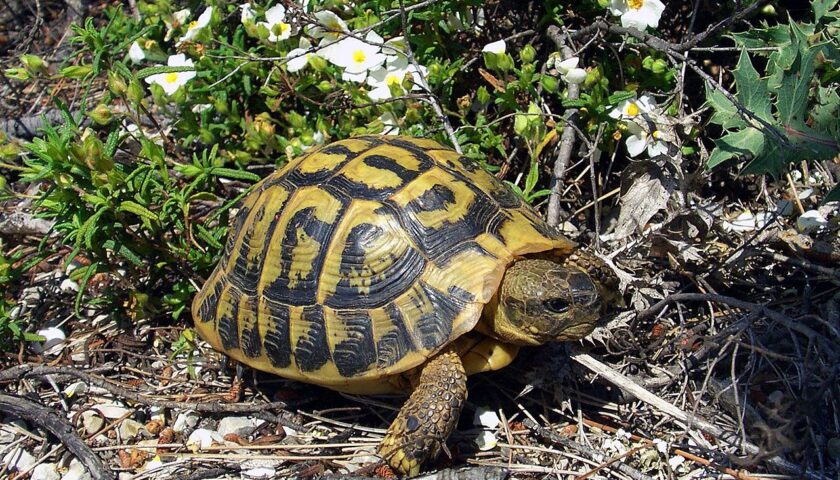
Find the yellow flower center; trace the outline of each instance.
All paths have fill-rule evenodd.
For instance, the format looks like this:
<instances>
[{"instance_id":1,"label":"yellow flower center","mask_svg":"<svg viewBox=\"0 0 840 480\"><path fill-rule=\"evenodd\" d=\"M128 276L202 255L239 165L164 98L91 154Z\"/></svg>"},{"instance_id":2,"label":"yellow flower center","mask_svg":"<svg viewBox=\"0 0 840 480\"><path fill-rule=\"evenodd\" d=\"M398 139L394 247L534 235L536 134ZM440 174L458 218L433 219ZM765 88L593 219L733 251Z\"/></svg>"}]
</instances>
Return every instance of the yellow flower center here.
<instances>
[{"instance_id":1,"label":"yellow flower center","mask_svg":"<svg viewBox=\"0 0 840 480\"><path fill-rule=\"evenodd\" d=\"M165 75L165 82L170 84L175 83L177 82L178 78L177 72L170 72Z\"/></svg>"},{"instance_id":2,"label":"yellow flower center","mask_svg":"<svg viewBox=\"0 0 840 480\"><path fill-rule=\"evenodd\" d=\"M639 114L640 113L640 109L639 108L635 102L630 102L627 107L626 112L627 115L631 116L635 116Z\"/></svg>"},{"instance_id":3,"label":"yellow flower center","mask_svg":"<svg viewBox=\"0 0 840 480\"><path fill-rule=\"evenodd\" d=\"M652 134L651 134L653 138L658 139L662 136L661 135L660 131L657 130L653 131Z\"/></svg>"},{"instance_id":4,"label":"yellow flower center","mask_svg":"<svg viewBox=\"0 0 840 480\"><path fill-rule=\"evenodd\" d=\"M198 21L193 21L188 24L188 30L192 30L196 28L198 25Z\"/></svg>"},{"instance_id":5,"label":"yellow flower center","mask_svg":"<svg viewBox=\"0 0 840 480\"><path fill-rule=\"evenodd\" d=\"M400 78L396 75L395 74L391 74L387 76L386 77L385 82L389 87L395 85L399 85L401 82Z\"/></svg>"},{"instance_id":6,"label":"yellow flower center","mask_svg":"<svg viewBox=\"0 0 840 480\"><path fill-rule=\"evenodd\" d=\"M644 2L644 0L627 0L627 4L629 8L634 10L638 10L643 6Z\"/></svg>"},{"instance_id":7,"label":"yellow flower center","mask_svg":"<svg viewBox=\"0 0 840 480\"><path fill-rule=\"evenodd\" d=\"M290 30L290 25L286 23L282 22L280 22L279 25L280 33L283 34L288 31Z\"/></svg>"},{"instance_id":8,"label":"yellow flower center","mask_svg":"<svg viewBox=\"0 0 840 480\"><path fill-rule=\"evenodd\" d=\"M358 63L362 63L365 61L366 57L364 51L360 50L356 50L353 54L352 58L353 58L354 62Z\"/></svg>"}]
</instances>

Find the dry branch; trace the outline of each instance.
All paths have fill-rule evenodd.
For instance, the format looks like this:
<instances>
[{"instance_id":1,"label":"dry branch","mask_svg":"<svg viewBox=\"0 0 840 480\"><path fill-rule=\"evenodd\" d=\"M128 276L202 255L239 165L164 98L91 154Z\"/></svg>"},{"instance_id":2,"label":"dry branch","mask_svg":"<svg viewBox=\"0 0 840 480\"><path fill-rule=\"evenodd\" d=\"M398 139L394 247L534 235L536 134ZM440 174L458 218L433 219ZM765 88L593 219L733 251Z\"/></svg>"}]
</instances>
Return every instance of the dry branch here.
<instances>
[{"instance_id":1,"label":"dry branch","mask_svg":"<svg viewBox=\"0 0 840 480\"><path fill-rule=\"evenodd\" d=\"M573 149L576 130L575 125L578 115L578 108L568 108L564 116L564 126L556 159L553 167L551 191L547 212L547 222L554 227L559 223L561 211L560 203L562 194L562 182ZM556 26L551 25L547 30L547 34L560 51L564 60L573 57L574 53L568 44L569 37ZM579 98L580 90L580 85L569 83L567 96L568 100L575 100Z\"/></svg>"},{"instance_id":2,"label":"dry branch","mask_svg":"<svg viewBox=\"0 0 840 480\"><path fill-rule=\"evenodd\" d=\"M66 420L50 409L31 401L15 396L0 394L0 410L14 416L41 427L54 434L67 449L75 455L78 459L88 470L93 478L97 480L113 480L117 479L112 471L102 464L101 460L84 442Z\"/></svg>"},{"instance_id":3,"label":"dry branch","mask_svg":"<svg viewBox=\"0 0 840 480\"><path fill-rule=\"evenodd\" d=\"M117 397L145 405L166 408L189 410L205 413L253 413L264 419L298 430L305 430L302 426L296 423L268 413L269 410L281 410L285 408L285 402L277 402L256 404L234 403L213 403L204 401L184 402L157 399L128 389L103 378L91 375L72 367L60 366L38 366L25 364L0 372L0 382L6 382L26 377L54 375L69 375L80 379L92 385L105 389Z\"/></svg>"}]
</instances>

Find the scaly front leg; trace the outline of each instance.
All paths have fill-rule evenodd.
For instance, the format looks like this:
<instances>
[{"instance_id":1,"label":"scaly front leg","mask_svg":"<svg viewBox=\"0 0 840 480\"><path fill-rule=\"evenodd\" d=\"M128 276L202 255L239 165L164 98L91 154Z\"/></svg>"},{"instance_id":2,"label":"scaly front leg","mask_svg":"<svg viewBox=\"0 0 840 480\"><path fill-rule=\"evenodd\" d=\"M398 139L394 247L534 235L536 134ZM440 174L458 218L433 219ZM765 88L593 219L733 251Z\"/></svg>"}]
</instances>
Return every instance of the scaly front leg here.
<instances>
[{"instance_id":1,"label":"scaly front leg","mask_svg":"<svg viewBox=\"0 0 840 480\"><path fill-rule=\"evenodd\" d=\"M458 352L446 350L427 362L423 367L417 387L403 406L388 430L385 437L379 447L379 454L396 470L402 475L413 476L418 474L423 463L437 457L447 439L456 426L467 395L465 370Z\"/></svg>"}]
</instances>

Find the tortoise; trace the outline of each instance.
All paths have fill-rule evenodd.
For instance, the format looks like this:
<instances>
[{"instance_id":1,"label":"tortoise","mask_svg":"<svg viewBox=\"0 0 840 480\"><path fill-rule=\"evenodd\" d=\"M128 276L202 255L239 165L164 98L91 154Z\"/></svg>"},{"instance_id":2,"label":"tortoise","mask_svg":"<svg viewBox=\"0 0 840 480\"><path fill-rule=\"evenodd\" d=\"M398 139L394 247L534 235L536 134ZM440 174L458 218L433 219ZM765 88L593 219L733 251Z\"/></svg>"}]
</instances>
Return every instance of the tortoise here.
<instances>
[{"instance_id":1,"label":"tortoise","mask_svg":"<svg viewBox=\"0 0 840 480\"><path fill-rule=\"evenodd\" d=\"M195 298L192 306L197 332L216 349L250 367L295 380L356 394L411 393L379 445L378 452L399 474L418 474L423 463L436 457L456 425L467 396L466 375L502 368L512 361L520 347L579 339L592 332L603 296L576 254L575 244L548 225L510 189L475 162L433 140L396 136L360 136L332 143L296 159L257 183L244 199L233 223L221 260Z\"/></svg>"}]
</instances>

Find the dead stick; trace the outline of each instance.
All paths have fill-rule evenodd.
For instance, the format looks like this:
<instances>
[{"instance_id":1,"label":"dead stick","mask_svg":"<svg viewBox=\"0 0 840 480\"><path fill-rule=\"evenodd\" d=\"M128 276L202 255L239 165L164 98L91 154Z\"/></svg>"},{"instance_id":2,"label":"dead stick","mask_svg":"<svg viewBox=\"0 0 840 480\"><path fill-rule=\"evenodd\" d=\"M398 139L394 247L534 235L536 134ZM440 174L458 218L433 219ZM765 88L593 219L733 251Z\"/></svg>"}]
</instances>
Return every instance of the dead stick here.
<instances>
[{"instance_id":1,"label":"dead stick","mask_svg":"<svg viewBox=\"0 0 840 480\"><path fill-rule=\"evenodd\" d=\"M84 442L78 435L72 425L53 411L39 404L20 397L0 394L0 410L43 428L55 435L66 448L74 454L96 480L116 480L114 473L103 464L100 459Z\"/></svg>"}]
</instances>

